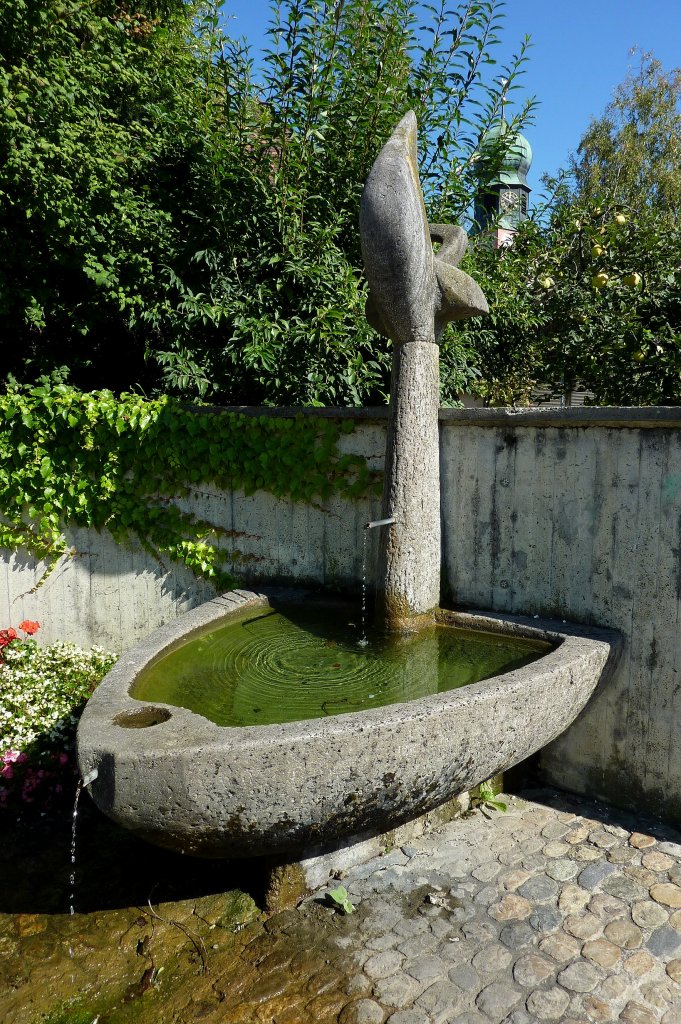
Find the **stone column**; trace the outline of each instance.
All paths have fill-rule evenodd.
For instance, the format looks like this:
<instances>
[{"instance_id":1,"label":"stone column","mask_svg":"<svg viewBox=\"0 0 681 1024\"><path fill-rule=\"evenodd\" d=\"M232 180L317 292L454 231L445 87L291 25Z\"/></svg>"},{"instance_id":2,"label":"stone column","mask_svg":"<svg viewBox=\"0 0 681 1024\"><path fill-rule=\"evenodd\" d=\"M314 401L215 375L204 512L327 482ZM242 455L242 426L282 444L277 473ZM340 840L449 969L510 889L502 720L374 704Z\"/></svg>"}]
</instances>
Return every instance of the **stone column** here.
<instances>
[{"instance_id":1,"label":"stone column","mask_svg":"<svg viewBox=\"0 0 681 1024\"><path fill-rule=\"evenodd\" d=\"M438 409L439 405L439 350L434 341L397 344L393 359L391 394L391 412L387 439L383 505L383 517L395 516L395 524L381 529L377 583L377 621L382 627L390 629L418 628L421 617L439 605L441 548Z\"/></svg>"}]
</instances>

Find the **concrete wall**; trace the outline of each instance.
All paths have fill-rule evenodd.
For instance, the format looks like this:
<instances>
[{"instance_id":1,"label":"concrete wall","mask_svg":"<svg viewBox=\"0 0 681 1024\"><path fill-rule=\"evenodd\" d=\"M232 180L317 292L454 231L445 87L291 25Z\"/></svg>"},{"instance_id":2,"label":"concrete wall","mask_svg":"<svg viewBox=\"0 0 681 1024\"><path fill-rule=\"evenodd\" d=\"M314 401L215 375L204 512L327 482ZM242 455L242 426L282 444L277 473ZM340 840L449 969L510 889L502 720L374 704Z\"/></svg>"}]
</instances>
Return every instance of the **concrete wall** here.
<instances>
[{"instance_id":1,"label":"concrete wall","mask_svg":"<svg viewBox=\"0 0 681 1024\"><path fill-rule=\"evenodd\" d=\"M66 638L86 647L95 644L119 652L184 611L214 596L212 587L175 563L160 563L137 543L124 547L116 544L107 532L66 529L66 536L74 554L63 558L38 587L47 566L21 552L6 555L0 565L0 629L28 618L41 622L40 641L45 642ZM234 572L250 584L265 580L313 582L331 587L356 588L362 574L364 524L380 512L380 500L352 501L337 497L318 505L297 504L260 492L248 497L241 492L221 493L212 488L198 488L179 505L222 528L228 534L219 542L234 559ZM379 420L367 414L359 418L355 432L341 435L338 449L366 457L371 468L382 470L385 444L385 410ZM376 542L375 531L369 531L367 557L373 571Z\"/></svg>"},{"instance_id":2,"label":"concrete wall","mask_svg":"<svg viewBox=\"0 0 681 1024\"><path fill-rule=\"evenodd\" d=\"M542 769L549 782L619 803L644 803L650 811L679 816L681 803L681 410L444 410L441 419L445 603L519 613L542 614L617 628L626 637L624 656L616 674L570 731L542 753ZM121 548L104 534L70 531L76 555L64 561L35 593L42 567L20 555L11 555L0 572L0 628L26 617L40 620L43 640L63 637L119 650L210 595L210 589L175 567L159 565L142 550ZM316 507L297 505L260 493L250 497L198 489L186 504L233 533L229 543L247 580L296 579L332 586L357 586L361 576L363 524L379 512L379 503L337 499ZM366 455L376 469L383 463L385 411L344 412L357 420L357 431L342 438L343 449ZM373 570L376 534L368 533L370 577Z\"/></svg>"},{"instance_id":3,"label":"concrete wall","mask_svg":"<svg viewBox=\"0 0 681 1024\"><path fill-rule=\"evenodd\" d=\"M577 723L541 755L544 778L560 786L622 804L644 804L650 811L678 817L681 803L681 410L572 409L511 413L494 409L446 414L442 424L442 464L446 578L452 600L458 604L519 613L540 614L617 628L625 637L624 656L614 679L595 697Z\"/></svg>"}]
</instances>

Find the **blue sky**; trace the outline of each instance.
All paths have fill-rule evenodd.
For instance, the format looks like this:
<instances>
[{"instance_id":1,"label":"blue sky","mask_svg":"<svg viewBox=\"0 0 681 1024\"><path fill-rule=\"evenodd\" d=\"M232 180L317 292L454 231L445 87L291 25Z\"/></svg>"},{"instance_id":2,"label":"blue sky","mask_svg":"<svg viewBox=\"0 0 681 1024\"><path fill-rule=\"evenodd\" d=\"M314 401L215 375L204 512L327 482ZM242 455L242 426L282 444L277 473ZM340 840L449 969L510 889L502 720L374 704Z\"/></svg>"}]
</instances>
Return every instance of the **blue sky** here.
<instances>
[{"instance_id":1,"label":"blue sky","mask_svg":"<svg viewBox=\"0 0 681 1024\"><path fill-rule=\"evenodd\" d=\"M531 35L532 46L522 89L515 95L536 96L540 101L534 124L525 131L533 147L534 161L528 180L535 190L540 189L540 179L543 172L554 173L567 163L568 154L575 149L591 118L600 114L636 59L628 54L633 46L653 52L666 69L681 65L681 0L571 0L561 3L549 0L507 0L502 44L497 53L500 64L509 57L525 34ZM229 17L228 31L235 36L246 36L256 49L262 45L264 32L269 18L269 0L226 0L222 15Z\"/></svg>"}]
</instances>

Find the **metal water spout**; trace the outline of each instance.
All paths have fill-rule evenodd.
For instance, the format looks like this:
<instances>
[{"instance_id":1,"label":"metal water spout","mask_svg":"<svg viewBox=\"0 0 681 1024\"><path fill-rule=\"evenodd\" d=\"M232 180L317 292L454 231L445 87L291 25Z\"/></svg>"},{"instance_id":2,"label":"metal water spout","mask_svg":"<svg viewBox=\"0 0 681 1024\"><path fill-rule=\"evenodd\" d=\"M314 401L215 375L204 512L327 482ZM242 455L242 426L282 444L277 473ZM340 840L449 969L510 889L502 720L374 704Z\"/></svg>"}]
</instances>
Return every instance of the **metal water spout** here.
<instances>
[{"instance_id":1,"label":"metal water spout","mask_svg":"<svg viewBox=\"0 0 681 1024\"><path fill-rule=\"evenodd\" d=\"M389 424L386 451L383 515L395 519L394 529L380 532L377 584L377 617L379 626L390 630L411 629L428 620L439 603L441 554L439 452L439 341L447 322L489 312L481 287L457 267L467 245L467 232L457 226L428 223L418 174L417 123L413 111L403 117L377 157L365 184L360 207L360 232L365 273L369 286L366 314L371 326L394 343ZM433 241L441 245L433 252Z\"/></svg>"},{"instance_id":2,"label":"metal water spout","mask_svg":"<svg viewBox=\"0 0 681 1024\"><path fill-rule=\"evenodd\" d=\"M379 527L396 523L397 519L393 516L392 516L378 520L372 521L365 524L365 529L371 529Z\"/></svg>"}]
</instances>

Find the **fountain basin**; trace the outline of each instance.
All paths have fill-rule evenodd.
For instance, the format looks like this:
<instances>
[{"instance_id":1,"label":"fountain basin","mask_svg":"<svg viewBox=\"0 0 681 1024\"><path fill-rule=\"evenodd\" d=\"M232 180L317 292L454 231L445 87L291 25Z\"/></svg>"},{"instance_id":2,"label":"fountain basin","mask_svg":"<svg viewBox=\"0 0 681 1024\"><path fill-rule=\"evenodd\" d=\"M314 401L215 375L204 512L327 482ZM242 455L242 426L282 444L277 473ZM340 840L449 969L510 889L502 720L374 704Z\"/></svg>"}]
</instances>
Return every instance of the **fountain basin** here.
<instances>
[{"instance_id":1,"label":"fountain basin","mask_svg":"<svg viewBox=\"0 0 681 1024\"><path fill-rule=\"evenodd\" d=\"M594 691L617 647L617 636L611 632L523 618L441 611L436 616L441 624L535 639L552 645L550 651L531 664L482 681L408 701L323 718L243 727L221 726L183 707L136 699L129 694L140 674L160 657L208 626L269 607L279 593L257 594L238 589L179 617L125 653L100 685L84 711L78 731L78 756L81 773L98 772L89 790L97 806L118 823L149 841L190 854L212 856L281 855L316 850L359 836L377 835L419 816L530 755L560 734L577 716Z\"/></svg>"}]
</instances>

